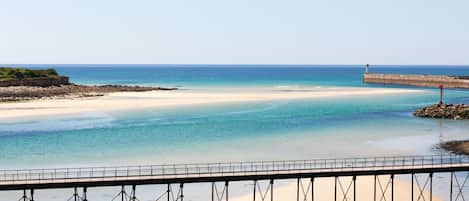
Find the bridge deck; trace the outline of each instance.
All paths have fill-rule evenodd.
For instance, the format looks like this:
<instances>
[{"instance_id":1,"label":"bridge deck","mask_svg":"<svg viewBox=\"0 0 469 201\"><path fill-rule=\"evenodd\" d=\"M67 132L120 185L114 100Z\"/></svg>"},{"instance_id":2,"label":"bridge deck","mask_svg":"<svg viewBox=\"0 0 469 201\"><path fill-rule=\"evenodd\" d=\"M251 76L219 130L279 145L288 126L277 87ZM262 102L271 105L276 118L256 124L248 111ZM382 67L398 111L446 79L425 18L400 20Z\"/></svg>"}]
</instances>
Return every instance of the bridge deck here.
<instances>
[{"instance_id":1,"label":"bridge deck","mask_svg":"<svg viewBox=\"0 0 469 201\"><path fill-rule=\"evenodd\" d=\"M230 163L188 164L143 166L107 167L73 168L45 169L15 170L6 170L0 171L0 190L40 189L55 188L86 187L155 184L211 182L226 181L260 180L267 179L283 179L338 176L351 176L393 174L427 173L436 172L469 171L469 158L455 155L437 155L433 156L414 156L392 157L312 160L248 162Z\"/></svg>"}]
</instances>

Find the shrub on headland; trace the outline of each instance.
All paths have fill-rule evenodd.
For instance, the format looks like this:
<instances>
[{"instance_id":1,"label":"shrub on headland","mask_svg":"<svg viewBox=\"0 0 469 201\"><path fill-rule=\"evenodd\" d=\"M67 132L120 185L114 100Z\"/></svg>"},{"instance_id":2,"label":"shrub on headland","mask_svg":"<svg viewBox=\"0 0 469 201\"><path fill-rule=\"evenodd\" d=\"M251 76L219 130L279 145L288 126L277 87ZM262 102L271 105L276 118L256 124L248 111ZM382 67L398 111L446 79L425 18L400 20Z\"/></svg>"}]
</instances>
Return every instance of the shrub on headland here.
<instances>
[{"instance_id":1,"label":"shrub on headland","mask_svg":"<svg viewBox=\"0 0 469 201\"><path fill-rule=\"evenodd\" d=\"M0 67L0 80L18 80L28 78L37 78L42 77L40 78L47 77L55 77L59 76L55 69L41 69L35 70L23 68Z\"/></svg>"}]
</instances>

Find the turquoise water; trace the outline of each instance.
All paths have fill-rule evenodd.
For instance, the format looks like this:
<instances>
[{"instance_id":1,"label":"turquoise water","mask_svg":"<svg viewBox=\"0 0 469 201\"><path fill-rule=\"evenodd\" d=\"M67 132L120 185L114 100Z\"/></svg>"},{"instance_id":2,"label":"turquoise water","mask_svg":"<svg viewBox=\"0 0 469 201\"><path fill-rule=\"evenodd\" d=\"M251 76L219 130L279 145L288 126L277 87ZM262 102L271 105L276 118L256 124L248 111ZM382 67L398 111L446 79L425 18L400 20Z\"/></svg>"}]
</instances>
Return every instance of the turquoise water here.
<instances>
[{"instance_id":1,"label":"turquoise water","mask_svg":"<svg viewBox=\"0 0 469 201\"><path fill-rule=\"evenodd\" d=\"M414 118L411 114L414 109L436 102L438 98L438 91L433 89L421 89L418 93L347 98L332 98L223 104L116 112L85 113L77 115L4 120L0 121L0 167L7 168L140 164L257 160L304 159L324 157L341 157L363 155L425 154L440 152L434 146L441 140L465 138L469 129L468 121L435 120ZM378 85L368 85L361 82L362 68L354 66L179 66L123 65L119 66L75 65L44 65L57 68L61 73L69 75L73 82L84 84L129 84L136 85L177 86L187 90L209 90L213 87L248 87L309 86L360 87L385 87ZM387 66L372 69L376 72L441 74L469 74L469 67L449 67L433 66L427 67ZM447 90L445 99L450 102L469 102L469 91Z\"/></svg>"},{"instance_id":2,"label":"turquoise water","mask_svg":"<svg viewBox=\"0 0 469 201\"><path fill-rule=\"evenodd\" d=\"M128 65L63 65L15 65L36 68L52 67L57 69L62 74L69 75L72 82L84 84L117 84L140 85L152 85L170 87L177 87L188 88L214 86L275 86L279 85L326 86L374 86L362 83L361 79L364 69L362 66L354 65L328 65L324 66L318 65ZM469 66L370 66L370 72L383 73L422 74L469 75Z\"/></svg>"}]
</instances>

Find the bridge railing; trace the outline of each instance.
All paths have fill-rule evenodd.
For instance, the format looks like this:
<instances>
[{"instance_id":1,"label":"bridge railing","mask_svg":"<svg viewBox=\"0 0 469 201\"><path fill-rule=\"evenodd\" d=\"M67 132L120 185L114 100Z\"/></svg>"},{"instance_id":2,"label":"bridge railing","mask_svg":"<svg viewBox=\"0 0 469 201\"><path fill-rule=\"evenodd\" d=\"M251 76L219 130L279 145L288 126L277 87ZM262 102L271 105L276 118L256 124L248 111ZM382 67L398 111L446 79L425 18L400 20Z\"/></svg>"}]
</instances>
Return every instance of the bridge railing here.
<instances>
[{"instance_id":1,"label":"bridge railing","mask_svg":"<svg viewBox=\"0 0 469 201\"><path fill-rule=\"evenodd\" d=\"M451 155L402 156L358 158L299 160L273 161L247 162L211 163L178 164L166 165L130 166L108 167L61 168L51 169L33 169L11 170L0 170L0 183L15 183L42 182L87 179L118 179L136 177L157 177L172 178L194 176L214 176L249 175L277 173L285 173L303 171L317 172L328 171L369 170L400 168L443 167L460 165L469 163L469 157L460 155Z\"/></svg>"}]
</instances>

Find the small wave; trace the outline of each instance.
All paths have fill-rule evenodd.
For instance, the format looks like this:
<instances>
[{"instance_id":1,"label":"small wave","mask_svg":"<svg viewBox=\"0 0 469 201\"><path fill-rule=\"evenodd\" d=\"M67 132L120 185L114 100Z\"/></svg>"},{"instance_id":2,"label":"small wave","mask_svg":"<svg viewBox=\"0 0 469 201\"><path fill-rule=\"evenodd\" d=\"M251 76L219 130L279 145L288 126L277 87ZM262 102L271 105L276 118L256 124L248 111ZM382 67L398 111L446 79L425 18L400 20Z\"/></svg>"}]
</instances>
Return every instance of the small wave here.
<instances>
[{"instance_id":1,"label":"small wave","mask_svg":"<svg viewBox=\"0 0 469 201\"><path fill-rule=\"evenodd\" d=\"M274 87L276 91L289 92L309 92L313 91L324 88L320 86L309 86L291 85L279 85Z\"/></svg>"},{"instance_id":2,"label":"small wave","mask_svg":"<svg viewBox=\"0 0 469 201\"><path fill-rule=\"evenodd\" d=\"M274 88L279 89L285 90L290 89L297 89L301 87L298 85L277 85L279 86L274 86Z\"/></svg>"},{"instance_id":3,"label":"small wave","mask_svg":"<svg viewBox=\"0 0 469 201\"><path fill-rule=\"evenodd\" d=\"M272 110L277 108L282 104L278 103L274 104L275 103L271 103L266 107L265 107L257 109L252 109L237 111L223 113L223 115L232 115L245 114L261 112L264 112Z\"/></svg>"}]
</instances>

